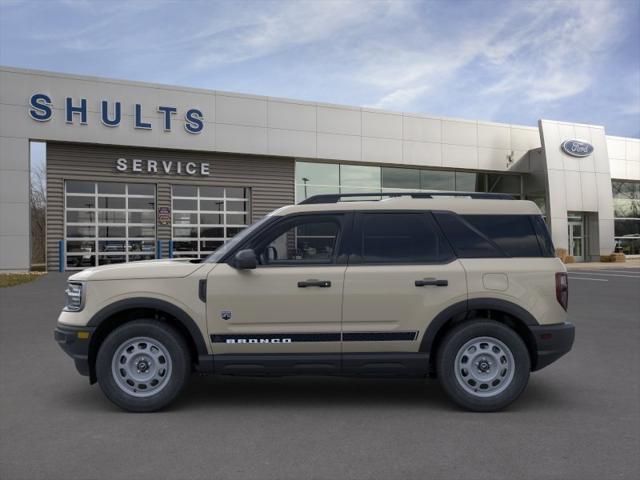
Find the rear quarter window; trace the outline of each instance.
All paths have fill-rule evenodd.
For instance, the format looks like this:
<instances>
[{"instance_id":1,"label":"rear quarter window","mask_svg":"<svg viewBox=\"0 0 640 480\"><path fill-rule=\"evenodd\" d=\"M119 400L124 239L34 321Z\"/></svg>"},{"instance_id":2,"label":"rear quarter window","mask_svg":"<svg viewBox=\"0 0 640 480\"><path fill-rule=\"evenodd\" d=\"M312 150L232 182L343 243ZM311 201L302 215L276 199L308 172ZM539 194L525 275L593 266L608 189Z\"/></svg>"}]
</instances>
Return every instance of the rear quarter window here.
<instances>
[{"instance_id":1,"label":"rear quarter window","mask_svg":"<svg viewBox=\"0 0 640 480\"><path fill-rule=\"evenodd\" d=\"M462 218L495 244L507 255L513 257L538 257L543 256L537 233L530 215L463 215Z\"/></svg>"},{"instance_id":2,"label":"rear quarter window","mask_svg":"<svg viewBox=\"0 0 640 480\"><path fill-rule=\"evenodd\" d=\"M469 223L460 216L451 212L432 212L441 229L455 251L457 257L462 258L494 258L507 257L506 253L502 250L483 233Z\"/></svg>"}]
</instances>

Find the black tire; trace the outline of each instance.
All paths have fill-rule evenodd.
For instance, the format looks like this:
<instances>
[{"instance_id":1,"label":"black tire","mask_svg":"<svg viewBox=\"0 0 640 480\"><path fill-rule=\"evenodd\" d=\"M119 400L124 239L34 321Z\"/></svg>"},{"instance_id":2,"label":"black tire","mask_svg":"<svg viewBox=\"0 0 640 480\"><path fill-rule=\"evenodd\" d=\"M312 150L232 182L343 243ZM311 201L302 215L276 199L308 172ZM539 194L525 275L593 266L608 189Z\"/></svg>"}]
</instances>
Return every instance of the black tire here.
<instances>
[{"instance_id":1,"label":"black tire","mask_svg":"<svg viewBox=\"0 0 640 480\"><path fill-rule=\"evenodd\" d=\"M96 361L96 370L97 380L102 390L109 400L124 410L132 412L152 412L164 408L174 400L184 387L191 370L191 363L189 350L184 338L175 328L163 322L149 319L142 319L129 322L115 329L108 335L99 348ZM121 387L115 377L116 373L112 370L112 362L125 341L139 337L144 337L160 343L170 358L165 360L170 367L166 378L162 380L162 388L157 392L145 397L138 397Z\"/></svg>"},{"instance_id":2,"label":"black tire","mask_svg":"<svg viewBox=\"0 0 640 480\"><path fill-rule=\"evenodd\" d=\"M456 404L468 410L479 412L498 411L508 406L518 398L527 385L530 373L530 357L527 347L519 335L509 327L496 321L484 319L474 319L463 323L455 327L444 336L437 353L436 364L437 373L440 383L447 394ZM470 377L465 378L464 371L469 371L461 367L458 377L456 373L456 359L460 351L463 362L465 355L461 350L465 345L480 337L488 337L499 341L510 350L513 359L512 376L501 385L498 377L498 386L492 388L491 384L473 385L474 380ZM505 389L494 394L479 390L480 386L487 388ZM475 393L470 393L470 389L475 389ZM502 361L501 350L498 355ZM501 371L499 366L495 371Z\"/></svg>"}]
</instances>

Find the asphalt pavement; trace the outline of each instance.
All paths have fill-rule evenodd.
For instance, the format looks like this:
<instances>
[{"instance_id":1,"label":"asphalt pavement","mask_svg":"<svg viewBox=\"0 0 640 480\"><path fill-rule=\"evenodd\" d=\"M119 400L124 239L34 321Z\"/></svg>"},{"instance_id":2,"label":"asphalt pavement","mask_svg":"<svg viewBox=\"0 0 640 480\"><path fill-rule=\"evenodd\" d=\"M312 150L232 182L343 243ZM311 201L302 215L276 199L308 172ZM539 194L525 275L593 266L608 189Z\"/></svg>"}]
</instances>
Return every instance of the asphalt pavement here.
<instances>
[{"instance_id":1,"label":"asphalt pavement","mask_svg":"<svg viewBox=\"0 0 640 480\"><path fill-rule=\"evenodd\" d=\"M463 412L447 400L436 381L322 378L225 378L194 376L180 399L168 410L152 414L126 414L107 401L97 385L91 386L75 370L72 362L54 342L52 333L63 299L65 275L52 273L29 284L0 290L0 479L129 479L403 479L640 479L640 268L618 271L584 270L570 273L570 320L577 324L575 349L555 364L533 374L524 395L506 411L489 414Z\"/></svg>"}]
</instances>

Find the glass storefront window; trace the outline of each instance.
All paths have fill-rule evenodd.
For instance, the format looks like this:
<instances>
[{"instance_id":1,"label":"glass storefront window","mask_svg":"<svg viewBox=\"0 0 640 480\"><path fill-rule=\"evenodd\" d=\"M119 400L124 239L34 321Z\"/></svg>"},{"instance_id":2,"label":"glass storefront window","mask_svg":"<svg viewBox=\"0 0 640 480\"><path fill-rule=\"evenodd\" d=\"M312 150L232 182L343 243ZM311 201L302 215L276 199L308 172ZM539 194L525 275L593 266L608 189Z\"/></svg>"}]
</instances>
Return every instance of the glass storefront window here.
<instances>
[{"instance_id":1,"label":"glass storefront window","mask_svg":"<svg viewBox=\"0 0 640 480\"><path fill-rule=\"evenodd\" d=\"M484 185L478 185L479 174L471 172L455 172L455 191L470 192L484 191Z\"/></svg>"},{"instance_id":2,"label":"glass storefront window","mask_svg":"<svg viewBox=\"0 0 640 480\"><path fill-rule=\"evenodd\" d=\"M504 193L519 195L521 192L521 177L517 175L491 174L487 174L487 192Z\"/></svg>"},{"instance_id":3,"label":"glass storefront window","mask_svg":"<svg viewBox=\"0 0 640 480\"><path fill-rule=\"evenodd\" d=\"M640 218L640 199L638 200L615 198L614 201L614 218Z\"/></svg>"},{"instance_id":4,"label":"glass storefront window","mask_svg":"<svg viewBox=\"0 0 640 480\"><path fill-rule=\"evenodd\" d=\"M381 182L380 167L370 166L340 165L340 193L355 193L361 191L370 191L379 192L381 188Z\"/></svg>"},{"instance_id":5,"label":"glass storefront window","mask_svg":"<svg viewBox=\"0 0 640 480\"><path fill-rule=\"evenodd\" d=\"M297 162L296 169L296 184L305 185L303 184L323 186L339 186L339 164L310 163L306 162Z\"/></svg>"},{"instance_id":6,"label":"glass storefront window","mask_svg":"<svg viewBox=\"0 0 640 480\"><path fill-rule=\"evenodd\" d=\"M369 166L364 165L330 164L315 163L299 161L296 165L296 201L299 202L313 195L326 194L391 191L413 191L426 190L449 191L490 192L508 193L517 198L521 198L521 176L517 174L500 174L446 170Z\"/></svg>"},{"instance_id":7,"label":"glass storefront window","mask_svg":"<svg viewBox=\"0 0 640 480\"><path fill-rule=\"evenodd\" d=\"M420 190L420 171L416 169L389 167L382 167L382 188L390 190L401 190L405 189L410 190Z\"/></svg>"},{"instance_id":8,"label":"glass storefront window","mask_svg":"<svg viewBox=\"0 0 640 480\"><path fill-rule=\"evenodd\" d=\"M420 188L424 190L438 190L451 191L455 190L455 173L452 171L422 170L420 172Z\"/></svg>"},{"instance_id":9,"label":"glass storefront window","mask_svg":"<svg viewBox=\"0 0 640 480\"><path fill-rule=\"evenodd\" d=\"M614 199L633 199L640 200L640 182L634 181L624 181L612 180L612 191Z\"/></svg>"},{"instance_id":10,"label":"glass storefront window","mask_svg":"<svg viewBox=\"0 0 640 480\"><path fill-rule=\"evenodd\" d=\"M616 246L621 249L627 255L640 255L640 182L636 181L628 181L612 180L612 189L614 209L614 225Z\"/></svg>"}]
</instances>

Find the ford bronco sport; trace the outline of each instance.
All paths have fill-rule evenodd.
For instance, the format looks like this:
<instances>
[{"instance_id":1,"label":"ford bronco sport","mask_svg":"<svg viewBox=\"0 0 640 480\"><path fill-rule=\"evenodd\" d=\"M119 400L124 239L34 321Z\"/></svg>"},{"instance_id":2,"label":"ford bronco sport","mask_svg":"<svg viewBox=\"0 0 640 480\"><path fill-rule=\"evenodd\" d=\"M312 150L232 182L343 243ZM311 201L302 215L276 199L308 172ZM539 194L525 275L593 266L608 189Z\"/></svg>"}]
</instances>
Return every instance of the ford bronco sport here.
<instances>
[{"instance_id":1,"label":"ford bronco sport","mask_svg":"<svg viewBox=\"0 0 640 480\"><path fill-rule=\"evenodd\" d=\"M536 204L497 194L403 192L379 194L319 195L275 211L249 227L204 260L173 259L145 261L87 269L68 278L67 302L59 318L54 338L73 359L79 372L98 384L109 399L124 410L140 412L159 410L176 398L192 372L226 375L315 375L437 377L448 396L461 407L476 411L498 411L513 402L525 389L531 372L545 367L570 350L574 339L574 326L567 322L568 281L564 265L557 258L545 223Z\"/></svg>"}]
</instances>

